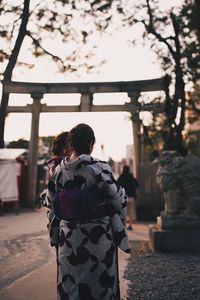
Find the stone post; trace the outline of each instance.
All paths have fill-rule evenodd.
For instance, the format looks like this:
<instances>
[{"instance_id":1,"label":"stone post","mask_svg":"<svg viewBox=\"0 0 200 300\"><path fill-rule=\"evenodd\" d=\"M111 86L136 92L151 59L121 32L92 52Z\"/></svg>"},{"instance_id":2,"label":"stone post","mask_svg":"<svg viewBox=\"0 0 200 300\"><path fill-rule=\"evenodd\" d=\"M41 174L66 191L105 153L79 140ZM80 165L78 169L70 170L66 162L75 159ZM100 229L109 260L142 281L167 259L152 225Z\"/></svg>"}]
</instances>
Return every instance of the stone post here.
<instances>
[{"instance_id":1,"label":"stone post","mask_svg":"<svg viewBox=\"0 0 200 300\"><path fill-rule=\"evenodd\" d=\"M131 104L130 109L132 122L133 134L133 145L134 149L133 153L133 168L134 174L137 178L138 176L138 165L141 159L141 154L140 135L140 122L139 117L140 105L138 101L138 100L140 96L140 92L138 91L129 93L128 94L131 100Z\"/></svg>"},{"instance_id":2,"label":"stone post","mask_svg":"<svg viewBox=\"0 0 200 300\"><path fill-rule=\"evenodd\" d=\"M40 93L32 93L31 96L33 98L32 111L31 132L30 140L29 145L28 167L28 189L27 206L31 208L34 208L36 202L37 176L37 171L38 149L38 137L39 125L39 121L41 106L40 100L42 99L43 95Z\"/></svg>"},{"instance_id":3,"label":"stone post","mask_svg":"<svg viewBox=\"0 0 200 300\"><path fill-rule=\"evenodd\" d=\"M93 95L92 94L88 94L84 93L86 94L81 94L81 98L80 109L81 112L87 112L91 111L91 108L93 99Z\"/></svg>"},{"instance_id":4,"label":"stone post","mask_svg":"<svg viewBox=\"0 0 200 300\"><path fill-rule=\"evenodd\" d=\"M157 218L157 224L150 225L149 230L150 246L154 251L167 252L199 251L200 247L200 167L200 158L192 155L188 155L184 157L177 151L164 151L160 154L159 161L159 168L156 175L158 183L164 195L165 208Z\"/></svg>"}]
</instances>

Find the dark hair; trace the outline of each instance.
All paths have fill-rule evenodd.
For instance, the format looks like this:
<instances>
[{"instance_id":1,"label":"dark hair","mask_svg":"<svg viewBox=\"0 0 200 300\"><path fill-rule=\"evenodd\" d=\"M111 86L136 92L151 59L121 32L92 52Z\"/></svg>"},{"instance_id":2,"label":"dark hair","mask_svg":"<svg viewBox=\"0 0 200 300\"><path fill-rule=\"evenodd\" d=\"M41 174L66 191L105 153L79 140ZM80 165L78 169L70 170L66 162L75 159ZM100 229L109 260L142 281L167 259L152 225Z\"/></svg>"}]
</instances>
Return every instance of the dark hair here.
<instances>
[{"instance_id":1,"label":"dark hair","mask_svg":"<svg viewBox=\"0 0 200 300\"><path fill-rule=\"evenodd\" d=\"M125 174L130 173L130 167L128 165L124 165L122 173Z\"/></svg>"},{"instance_id":2,"label":"dark hair","mask_svg":"<svg viewBox=\"0 0 200 300\"><path fill-rule=\"evenodd\" d=\"M74 127L73 127L69 133L69 139L68 137L69 142L69 146L80 155L81 154L90 154L91 148L91 144L92 146L95 142L95 137L93 129L88 125L83 123L81 123Z\"/></svg>"},{"instance_id":3,"label":"dark hair","mask_svg":"<svg viewBox=\"0 0 200 300\"><path fill-rule=\"evenodd\" d=\"M69 132L62 132L62 133L56 136L53 140L51 151L52 154L56 156L61 157L64 155L65 155L65 153L68 147L68 138Z\"/></svg>"}]
</instances>

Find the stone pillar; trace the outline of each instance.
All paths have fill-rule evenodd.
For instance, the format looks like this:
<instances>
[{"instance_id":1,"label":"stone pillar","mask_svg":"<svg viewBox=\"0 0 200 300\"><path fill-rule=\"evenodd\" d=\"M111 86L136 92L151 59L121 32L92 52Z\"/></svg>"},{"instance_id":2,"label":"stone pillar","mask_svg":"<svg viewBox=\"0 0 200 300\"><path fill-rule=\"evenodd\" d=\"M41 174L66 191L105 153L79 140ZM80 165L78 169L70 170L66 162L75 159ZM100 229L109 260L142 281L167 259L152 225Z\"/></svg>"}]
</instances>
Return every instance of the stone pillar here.
<instances>
[{"instance_id":1,"label":"stone pillar","mask_svg":"<svg viewBox=\"0 0 200 300\"><path fill-rule=\"evenodd\" d=\"M93 99L93 95L91 94L82 94L81 96L80 111L83 112L87 112L91 111L91 108Z\"/></svg>"},{"instance_id":2,"label":"stone pillar","mask_svg":"<svg viewBox=\"0 0 200 300\"><path fill-rule=\"evenodd\" d=\"M29 145L28 167L28 189L27 206L33 208L34 208L36 201L37 176L37 171L38 149L38 142L39 120L41 108L41 105L40 100L42 99L43 95L40 93L32 93L31 96L33 98L32 111L31 132L30 140Z\"/></svg>"},{"instance_id":3,"label":"stone pillar","mask_svg":"<svg viewBox=\"0 0 200 300\"><path fill-rule=\"evenodd\" d=\"M140 105L138 101L141 92L137 91L135 92L128 93L129 98L130 96L131 102L130 108L132 124L133 132L133 145L134 149L133 160L133 168L134 174L137 178L138 176L138 165L140 162L141 158L141 154L140 135L140 122L139 117Z\"/></svg>"}]
</instances>

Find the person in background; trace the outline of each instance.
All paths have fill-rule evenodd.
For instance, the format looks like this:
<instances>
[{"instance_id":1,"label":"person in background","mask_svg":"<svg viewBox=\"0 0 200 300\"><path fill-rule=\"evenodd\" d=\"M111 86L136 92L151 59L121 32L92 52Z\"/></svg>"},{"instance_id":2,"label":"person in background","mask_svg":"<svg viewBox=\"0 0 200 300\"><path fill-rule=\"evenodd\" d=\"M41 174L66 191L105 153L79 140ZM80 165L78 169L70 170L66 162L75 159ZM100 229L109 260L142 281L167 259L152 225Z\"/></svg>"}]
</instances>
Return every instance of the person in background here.
<instances>
[{"instance_id":1,"label":"person in background","mask_svg":"<svg viewBox=\"0 0 200 300\"><path fill-rule=\"evenodd\" d=\"M70 149L70 156L64 158L56 169L48 184L47 193L47 201L51 210L51 214L49 214L49 222L52 223L55 217L60 219L58 241L51 239L51 243L58 247L58 281L57 286L58 298L62 300L87 300L85 299L97 300L101 299L108 300L120 300L117 248L118 246L127 253L130 253L130 248L128 244L128 238L126 234L124 223L126 216L127 197L123 188L117 184L112 174L111 169L108 163L94 158L91 155L95 141L95 136L91 127L86 124L79 124L71 129L68 138Z\"/></svg>"},{"instance_id":2,"label":"person in background","mask_svg":"<svg viewBox=\"0 0 200 300\"><path fill-rule=\"evenodd\" d=\"M62 159L67 155L69 155L68 138L69 132L68 131L64 132L63 132L58 135L54 137L51 148L51 159L46 162L46 167L47 165L48 171L47 179L49 182L49 180L53 175L57 166L61 163ZM57 239L58 234L59 230L59 225L60 221L58 217L53 219L55 220L47 225L49 232L49 233L52 237L52 239ZM47 189L43 189L45 190L40 194L39 201L39 208L44 207L45 207L49 208L48 215L54 214L53 213L50 206L48 206L48 202L46 201L46 197ZM58 248L56 244L56 253L57 267L58 265ZM57 281L58 279L58 266L57 268Z\"/></svg>"},{"instance_id":3,"label":"person in background","mask_svg":"<svg viewBox=\"0 0 200 300\"><path fill-rule=\"evenodd\" d=\"M65 132L63 132L58 135L54 137L53 142L51 148L51 154L52 158L46 162L46 164L48 168L49 178L53 175L54 172L57 165L59 165L59 164L64 156L68 156L69 155L68 138L69 132L67 131Z\"/></svg>"},{"instance_id":4,"label":"person in background","mask_svg":"<svg viewBox=\"0 0 200 300\"><path fill-rule=\"evenodd\" d=\"M45 182L47 186L49 180L53 174L55 170L55 168L59 165L62 160L63 157L69 155L68 138L69 132L67 131L61 133L54 137L51 147L51 152L50 150L51 157L52 158L45 162L45 166L47 169L46 179ZM40 194L37 200L38 206L39 208L43 207L47 207L47 204L45 199L46 195L46 187Z\"/></svg>"},{"instance_id":5,"label":"person in background","mask_svg":"<svg viewBox=\"0 0 200 300\"><path fill-rule=\"evenodd\" d=\"M130 169L128 165L124 165L123 170L117 181L125 190L128 197L127 214L127 216L129 220L129 226L126 228L129 230L133 230L133 225L136 221L137 220L135 204L136 198L136 190L139 186L139 183L137 179L130 173Z\"/></svg>"}]
</instances>

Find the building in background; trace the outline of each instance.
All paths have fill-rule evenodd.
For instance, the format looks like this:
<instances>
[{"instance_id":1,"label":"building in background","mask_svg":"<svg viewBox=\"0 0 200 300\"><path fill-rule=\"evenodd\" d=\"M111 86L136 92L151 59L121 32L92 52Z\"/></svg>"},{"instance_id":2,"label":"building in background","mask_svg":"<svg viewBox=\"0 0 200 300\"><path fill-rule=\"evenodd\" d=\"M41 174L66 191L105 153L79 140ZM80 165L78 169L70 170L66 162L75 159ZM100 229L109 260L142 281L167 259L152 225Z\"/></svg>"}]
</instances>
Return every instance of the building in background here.
<instances>
[{"instance_id":1,"label":"building in background","mask_svg":"<svg viewBox=\"0 0 200 300\"><path fill-rule=\"evenodd\" d=\"M1 209L7 208L9 207L14 208L17 213L19 207L25 196L26 192L26 177L25 170L27 165L27 161L26 157L27 149L5 148L0 150L0 199Z\"/></svg>"}]
</instances>

